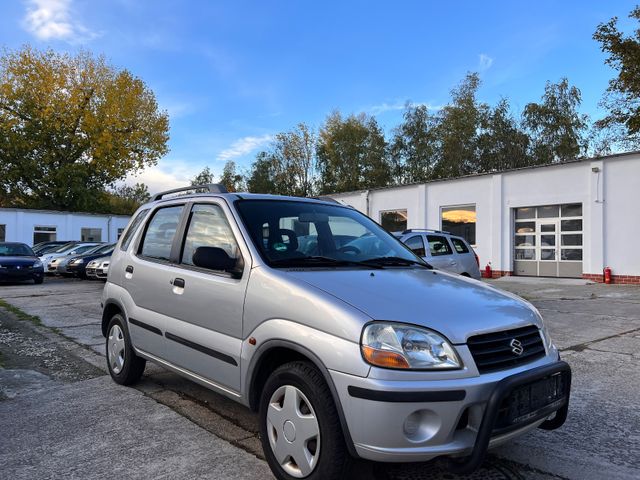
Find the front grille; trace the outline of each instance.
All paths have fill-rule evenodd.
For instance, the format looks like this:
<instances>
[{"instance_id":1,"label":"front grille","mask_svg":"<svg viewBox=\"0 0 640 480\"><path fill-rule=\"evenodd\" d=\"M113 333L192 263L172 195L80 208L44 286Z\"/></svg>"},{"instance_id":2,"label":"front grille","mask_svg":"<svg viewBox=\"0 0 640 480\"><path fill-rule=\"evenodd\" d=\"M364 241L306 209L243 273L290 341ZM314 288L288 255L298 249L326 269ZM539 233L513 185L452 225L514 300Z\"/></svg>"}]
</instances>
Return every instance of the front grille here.
<instances>
[{"instance_id":1,"label":"front grille","mask_svg":"<svg viewBox=\"0 0 640 480\"><path fill-rule=\"evenodd\" d=\"M510 330L473 336L467 340L467 345L481 374L510 368L533 361L545 355L545 348L539 330L535 325ZM511 343L515 340L519 341L523 352L518 356Z\"/></svg>"}]
</instances>

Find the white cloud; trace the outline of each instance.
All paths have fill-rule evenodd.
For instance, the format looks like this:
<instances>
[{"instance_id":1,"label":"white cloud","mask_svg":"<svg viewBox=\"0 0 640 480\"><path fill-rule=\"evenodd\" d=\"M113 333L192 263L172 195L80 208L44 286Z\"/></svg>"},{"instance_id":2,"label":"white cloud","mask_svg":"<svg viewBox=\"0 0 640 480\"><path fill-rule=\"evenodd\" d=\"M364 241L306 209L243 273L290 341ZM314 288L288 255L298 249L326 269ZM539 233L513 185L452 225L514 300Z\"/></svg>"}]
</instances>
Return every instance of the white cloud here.
<instances>
[{"instance_id":1,"label":"white cloud","mask_svg":"<svg viewBox=\"0 0 640 480\"><path fill-rule=\"evenodd\" d=\"M250 136L244 137L232 143L230 147L223 150L218 154L217 159L223 161L228 161L247 154L255 150L268 143L273 139L273 135L263 135L261 136Z\"/></svg>"},{"instance_id":2,"label":"white cloud","mask_svg":"<svg viewBox=\"0 0 640 480\"><path fill-rule=\"evenodd\" d=\"M123 182L129 185L133 185L136 183L143 183L147 186L150 193L153 194L171 189L183 187L189 185L190 181L198 172L189 168L178 166L168 167L164 167L157 165L148 168L136 175L130 175Z\"/></svg>"},{"instance_id":3,"label":"white cloud","mask_svg":"<svg viewBox=\"0 0 640 480\"><path fill-rule=\"evenodd\" d=\"M371 106L365 109L369 113L373 115L378 115L386 112L393 111L397 111L404 110L406 106L407 101L401 101L390 103L384 102L380 104ZM429 103L425 102L407 102L412 106L417 106L421 105L425 106L430 110L439 110L443 108L441 105L433 105Z\"/></svg>"},{"instance_id":4,"label":"white cloud","mask_svg":"<svg viewBox=\"0 0 640 480\"><path fill-rule=\"evenodd\" d=\"M27 11L23 21L23 25L26 30L42 40L63 40L73 43L79 43L95 38L98 34L90 31L80 23L72 18L71 9L72 5L70 0L27 0Z\"/></svg>"},{"instance_id":5,"label":"white cloud","mask_svg":"<svg viewBox=\"0 0 640 480\"><path fill-rule=\"evenodd\" d=\"M492 65L494 61L494 59L488 55L483 53L482 52L479 56L479 70L481 71L485 71L489 69Z\"/></svg>"}]
</instances>

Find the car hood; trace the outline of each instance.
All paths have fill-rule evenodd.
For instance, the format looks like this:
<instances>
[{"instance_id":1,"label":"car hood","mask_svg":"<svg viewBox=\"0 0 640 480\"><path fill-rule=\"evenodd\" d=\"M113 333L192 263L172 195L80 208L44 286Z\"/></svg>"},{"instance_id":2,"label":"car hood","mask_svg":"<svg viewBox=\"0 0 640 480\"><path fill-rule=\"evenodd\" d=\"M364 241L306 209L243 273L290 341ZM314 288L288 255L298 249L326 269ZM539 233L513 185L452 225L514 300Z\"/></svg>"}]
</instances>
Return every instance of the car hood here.
<instances>
[{"instance_id":1,"label":"car hood","mask_svg":"<svg viewBox=\"0 0 640 480\"><path fill-rule=\"evenodd\" d=\"M352 270L344 269L322 270L289 270L288 274L336 297L358 309L375 320L387 320L420 325L443 333L453 344L465 343L467 338L476 334L509 329L534 324L542 328L542 323L538 313L532 305L512 294L498 290L482 282L438 271L414 268L388 268L377 270Z\"/></svg>"},{"instance_id":2,"label":"car hood","mask_svg":"<svg viewBox=\"0 0 640 480\"><path fill-rule=\"evenodd\" d=\"M37 259L36 257L14 256L0 256L0 265L7 266L32 266Z\"/></svg>"}]
</instances>

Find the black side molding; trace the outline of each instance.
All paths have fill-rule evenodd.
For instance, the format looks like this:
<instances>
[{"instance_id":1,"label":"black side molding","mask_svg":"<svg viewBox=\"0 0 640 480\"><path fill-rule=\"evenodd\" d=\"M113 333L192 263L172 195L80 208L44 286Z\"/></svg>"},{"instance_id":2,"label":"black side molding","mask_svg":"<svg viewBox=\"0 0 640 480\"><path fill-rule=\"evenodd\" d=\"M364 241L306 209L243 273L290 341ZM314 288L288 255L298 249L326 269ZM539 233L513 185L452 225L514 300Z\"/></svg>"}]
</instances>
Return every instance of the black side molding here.
<instances>
[{"instance_id":1,"label":"black side molding","mask_svg":"<svg viewBox=\"0 0 640 480\"><path fill-rule=\"evenodd\" d=\"M193 342L165 331L165 337L170 340L193 349L217 359L230 364L234 366L238 366L237 362L233 357Z\"/></svg>"},{"instance_id":2,"label":"black side molding","mask_svg":"<svg viewBox=\"0 0 640 480\"><path fill-rule=\"evenodd\" d=\"M147 324L133 318L129 318L128 321L132 324L149 331L158 335L162 336L162 331L158 328L154 326Z\"/></svg>"},{"instance_id":3,"label":"black side molding","mask_svg":"<svg viewBox=\"0 0 640 480\"><path fill-rule=\"evenodd\" d=\"M348 386L348 392L352 397L381 402L407 403L420 402L447 402L460 401L464 399L466 395L465 390L431 391L411 391L401 392L372 390L354 386Z\"/></svg>"}]
</instances>

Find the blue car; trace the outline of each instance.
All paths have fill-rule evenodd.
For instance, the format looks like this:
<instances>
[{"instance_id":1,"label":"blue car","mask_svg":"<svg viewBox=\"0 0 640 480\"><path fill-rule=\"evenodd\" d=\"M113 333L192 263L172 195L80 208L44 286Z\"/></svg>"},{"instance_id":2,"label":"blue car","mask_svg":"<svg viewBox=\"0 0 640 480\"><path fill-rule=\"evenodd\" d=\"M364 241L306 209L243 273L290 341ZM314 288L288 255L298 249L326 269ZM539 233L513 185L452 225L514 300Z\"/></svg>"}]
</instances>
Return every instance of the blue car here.
<instances>
[{"instance_id":1,"label":"blue car","mask_svg":"<svg viewBox=\"0 0 640 480\"><path fill-rule=\"evenodd\" d=\"M32 280L37 284L42 284L44 279L44 269L42 263L30 247L22 243L4 242L0 242L0 282L11 282L28 280Z\"/></svg>"}]
</instances>

